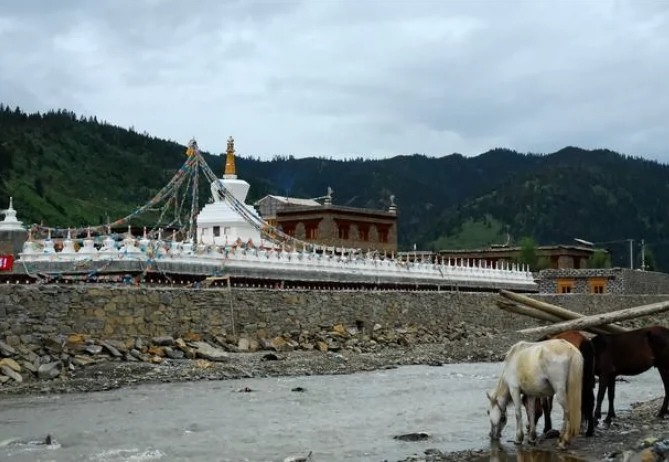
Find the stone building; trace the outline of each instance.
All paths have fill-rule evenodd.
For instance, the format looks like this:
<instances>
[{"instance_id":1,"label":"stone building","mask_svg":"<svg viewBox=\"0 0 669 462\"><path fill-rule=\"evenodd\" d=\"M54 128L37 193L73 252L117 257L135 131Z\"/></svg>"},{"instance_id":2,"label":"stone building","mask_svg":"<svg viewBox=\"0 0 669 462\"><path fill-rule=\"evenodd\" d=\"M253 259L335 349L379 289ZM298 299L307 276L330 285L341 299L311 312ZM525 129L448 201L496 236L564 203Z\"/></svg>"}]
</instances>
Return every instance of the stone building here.
<instances>
[{"instance_id":1,"label":"stone building","mask_svg":"<svg viewBox=\"0 0 669 462\"><path fill-rule=\"evenodd\" d=\"M303 199L269 195L259 200L255 204L260 214L265 221L291 236L304 241L321 245L368 250L376 250L389 253L397 252L397 208L391 195L389 210L380 210L339 206L332 203L332 190L328 187L328 194L322 198L322 203L314 199Z\"/></svg>"},{"instance_id":2,"label":"stone building","mask_svg":"<svg viewBox=\"0 0 669 462\"><path fill-rule=\"evenodd\" d=\"M669 294L669 274L659 272L635 270L627 268L610 268L606 269L548 269L539 272L538 283L540 293L561 294L605 294L628 295L653 294Z\"/></svg>"},{"instance_id":3,"label":"stone building","mask_svg":"<svg viewBox=\"0 0 669 462\"><path fill-rule=\"evenodd\" d=\"M582 269L587 268L588 261L595 251L592 247L572 245L550 245L546 246L538 246L536 251L537 259L546 261L551 269ZM521 252L521 247L515 246L495 246L483 249L442 250L435 253L441 259L480 261L484 262L489 266L494 266L499 262L513 262L518 258Z\"/></svg>"}]
</instances>

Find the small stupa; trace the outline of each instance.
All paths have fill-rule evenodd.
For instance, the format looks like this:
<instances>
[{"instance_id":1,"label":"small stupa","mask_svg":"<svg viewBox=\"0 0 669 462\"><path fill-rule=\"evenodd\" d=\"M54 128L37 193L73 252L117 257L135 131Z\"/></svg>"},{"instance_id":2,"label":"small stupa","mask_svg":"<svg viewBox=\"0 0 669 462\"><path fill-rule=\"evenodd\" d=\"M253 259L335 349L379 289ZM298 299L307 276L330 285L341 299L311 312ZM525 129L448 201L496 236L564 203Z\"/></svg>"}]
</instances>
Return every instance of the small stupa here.
<instances>
[{"instance_id":1,"label":"small stupa","mask_svg":"<svg viewBox=\"0 0 669 462\"><path fill-rule=\"evenodd\" d=\"M22 224L22 222L17 219L17 213L13 206L13 199L11 196L9 199L9 207L6 209L1 211L4 215L4 220L0 222L0 231L24 231L25 229Z\"/></svg>"}]
</instances>

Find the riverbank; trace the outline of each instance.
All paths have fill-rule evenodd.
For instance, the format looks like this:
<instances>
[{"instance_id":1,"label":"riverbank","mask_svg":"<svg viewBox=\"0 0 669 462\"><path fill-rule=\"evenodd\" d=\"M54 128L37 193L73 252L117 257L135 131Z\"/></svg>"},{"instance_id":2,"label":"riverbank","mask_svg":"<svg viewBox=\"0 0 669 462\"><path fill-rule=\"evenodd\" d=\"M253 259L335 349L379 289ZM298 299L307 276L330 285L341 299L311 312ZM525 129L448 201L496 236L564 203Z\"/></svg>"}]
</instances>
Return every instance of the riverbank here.
<instances>
[{"instance_id":1,"label":"riverbank","mask_svg":"<svg viewBox=\"0 0 669 462\"><path fill-rule=\"evenodd\" d=\"M141 346L141 351L135 348L123 351L121 345L102 342L104 345L82 343L82 352L63 359L63 351L59 355L57 361L45 362L50 368L32 367L38 372L31 372L26 366L30 362L17 352L11 361L21 377L20 382L10 379L0 386L0 399L7 396L101 391L143 384L270 377L349 374L408 365L428 365L439 366L444 364L500 361L508 347L518 339L510 333L463 338L446 343L402 345L386 343L365 351L349 348L294 350L270 349L252 352L231 352L206 342L163 338L155 341L173 346ZM0 370L11 369L6 358L0 361ZM51 378L46 374L49 369L57 376Z\"/></svg>"},{"instance_id":2,"label":"riverbank","mask_svg":"<svg viewBox=\"0 0 669 462\"><path fill-rule=\"evenodd\" d=\"M609 426L601 424L597 427L595 435L590 438L580 437L572 442L571 447L565 452L556 450L556 439L541 440L533 447L526 444L518 448L510 442L501 447L495 447L490 450L462 451L445 453L435 449L428 450L423 453L412 455L398 462L471 462L521 460L520 457L513 458L516 451L528 456L526 460L563 460L573 462L607 461L612 462L657 462L669 459L669 431L666 420L656 417L662 402L662 398L634 404L631 410L617 412L618 418ZM512 420L504 431L510 439L515 427ZM556 405L554 412L561 412ZM557 458L551 458L551 454L555 454Z\"/></svg>"},{"instance_id":3,"label":"riverbank","mask_svg":"<svg viewBox=\"0 0 669 462\"><path fill-rule=\"evenodd\" d=\"M519 339L516 333L501 333L494 330L462 324L452 326L446 334L436 335L423 328L386 328L376 325L371 335L350 327L335 325L313 334L300 333L269 339L235 339L219 337L205 341L199 336L136 338L125 341L99 340L76 334L65 337L50 337L13 346L0 341L0 397L9 395L100 391L148 383L235 379L258 377L347 374L405 365L439 365L443 364L500 361L508 347Z\"/></svg>"}]
</instances>

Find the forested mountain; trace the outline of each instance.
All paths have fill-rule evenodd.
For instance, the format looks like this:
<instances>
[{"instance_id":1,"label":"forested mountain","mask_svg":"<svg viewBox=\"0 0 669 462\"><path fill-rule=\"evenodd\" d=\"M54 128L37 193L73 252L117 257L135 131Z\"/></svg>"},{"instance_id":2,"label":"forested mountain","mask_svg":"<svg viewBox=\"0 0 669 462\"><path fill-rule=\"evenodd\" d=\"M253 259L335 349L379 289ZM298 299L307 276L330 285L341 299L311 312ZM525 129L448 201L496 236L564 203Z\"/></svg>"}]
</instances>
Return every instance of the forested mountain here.
<instances>
[{"instance_id":1,"label":"forested mountain","mask_svg":"<svg viewBox=\"0 0 669 462\"><path fill-rule=\"evenodd\" d=\"M660 268L669 268L669 215L665 204L669 203L669 167L652 161L622 155L606 150L587 151L570 146L550 155L523 154L499 148L469 159L458 154L437 158L414 154L379 160L307 158L278 157L262 162L248 153L238 152L237 173L251 184L250 199L254 200L268 193L301 197L323 196L328 186L333 187L335 204L385 209L393 193L399 208L399 239L401 248L466 248L505 242L508 231L514 243L529 235L541 244L572 243L575 237L606 244L614 253L614 263L626 265L629 259L625 239L645 239ZM124 216L150 198L166 184L185 160L185 144L168 141L89 119L83 119L68 111L55 111L44 114L26 114L18 109L0 107L0 198L12 195L24 223L43 222L52 226L79 226L100 224ZM213 170L221 173L224 159L218 155L204 154ZM210 197L205 184L201 184L200 204Z\"/></svg>"}]
</instances>

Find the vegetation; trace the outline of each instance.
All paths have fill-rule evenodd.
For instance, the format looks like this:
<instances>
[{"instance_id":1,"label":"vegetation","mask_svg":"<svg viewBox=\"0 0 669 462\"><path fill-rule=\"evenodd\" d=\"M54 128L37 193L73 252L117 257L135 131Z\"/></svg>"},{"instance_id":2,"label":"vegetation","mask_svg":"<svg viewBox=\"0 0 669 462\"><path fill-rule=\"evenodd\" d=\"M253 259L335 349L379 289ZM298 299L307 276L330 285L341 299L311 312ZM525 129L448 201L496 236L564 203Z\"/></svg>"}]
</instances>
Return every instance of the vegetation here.
<instances>
[{"instance_id":1,"label":"vegetation","mask_svg":"<svg viewBox=\"0 0 669 462\"><path fill-rule=\"evenodd\" d=\"M399 243L401 248L453 248L484 247L494 244L520 245L521 238L531 236L535 244L571 244L576 237L603 244L613 253L612 261L602 262L598 254L590 264L627 266L629 257L627 238L646 239L647 264L655 268L669 268L669 219L665 204L669 203L669 166L604 150L587 151L571 146L549 155L525 154L499 148L469 159L458 154L437 158L416 154L379 160L276 157L266 162L250 156L238 156L237 170L252 186L248 199L253 201L269 193L302 197L322 197L330 185L334 190L334 204L373 208L387 208L392 193L399 208ZM5 207L8 195L13 195L22 221L67 227L100 224L123 216L144 203L163 187L185 160L185 145L160 139L61 110L29 115L17 109L0 106L0 207ZM222 172L223 160L219 155L204 154L213 170ZM545 264L531 256L529 240L523 241L527 251L522 257L538 268ZM200 206L209 198L208 186L201 184ZM155 224L157 212L143 218L148 223ZM639 247L635 247L635 261L640 264ZM244 140L238 140L237 150L243 152Z\"/></svg>"}]
</instances>

